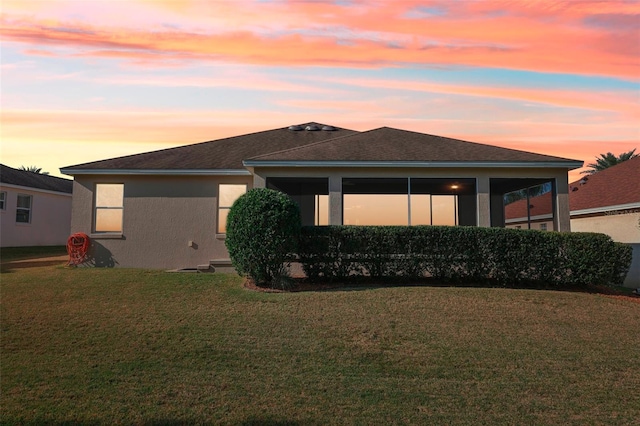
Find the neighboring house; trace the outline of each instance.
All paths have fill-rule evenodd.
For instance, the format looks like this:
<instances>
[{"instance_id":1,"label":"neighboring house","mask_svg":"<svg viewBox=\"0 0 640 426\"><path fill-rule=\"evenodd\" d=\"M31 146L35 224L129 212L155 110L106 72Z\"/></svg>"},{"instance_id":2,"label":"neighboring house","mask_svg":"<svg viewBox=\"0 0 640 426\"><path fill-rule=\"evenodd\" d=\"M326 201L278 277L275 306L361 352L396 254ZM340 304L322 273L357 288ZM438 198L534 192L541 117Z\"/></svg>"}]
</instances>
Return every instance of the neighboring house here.
<instances>
[{"instance_id":1,"label":"neighboring house","mask_svg":"<svg viewBox=\"0 0 640 426\"><path fill-rule=\"evenodd\" d=\"M569 200L570 204L571 230L577 232L597 232L609 235L615 241L629 243L633 246L634 254L632 266L624 285L631 287L640 287L640 156L604 170L584 177L570 184ZM520 200L505 206L506 226L524 228L539 229L546 224L549 226L552 209L552 198L551 193L529 199L529 222L527 215L527 200Z\"/></svg>"},{"instance_id":2,"label":"neighboring house","mask_svg":"<svg viewBox=\"0 0 640 426\"><path fill-rule=\"evenodd\" d=\"M224 243L226 218L233 201L252 187L265 187L282 190L299 203L304 225L343 224L415 224L489 226L504 226L504 193L549 182L553 189L552 229L570 231L568 171L582 166L583 162L385 127L363 132L359 132L316 123L298 125L174 148L61 168L62 173L74 176L72 232L86 232L93 239L92 253L96 265L155 268L183 268L206 264L215 259L228 259Z\"/></svg>"},{"instance_id":3,"label":"neighboring house","mask_svg":"<svg viewBox=\"0 0 640 426\"><path fill-rule=\"evenodd\" d=\"M544 231L553 230L553 199L551 191L539 196L531 197L527 203L527 199L522 199L505 206L505 226L509 228L524 229L535 229Z\"/></svg>"},{"instance_id":4,"label":"neighboring house","mask_svg":"<svg viewBox=\"0 0 640 426\"><path fill-rule=\"evenodd\" d=\"M70 233L73 182L70 180L16 169L0 164L0 242L2 247L35 246L65 245Z\"/></svg>"}]
</instances>

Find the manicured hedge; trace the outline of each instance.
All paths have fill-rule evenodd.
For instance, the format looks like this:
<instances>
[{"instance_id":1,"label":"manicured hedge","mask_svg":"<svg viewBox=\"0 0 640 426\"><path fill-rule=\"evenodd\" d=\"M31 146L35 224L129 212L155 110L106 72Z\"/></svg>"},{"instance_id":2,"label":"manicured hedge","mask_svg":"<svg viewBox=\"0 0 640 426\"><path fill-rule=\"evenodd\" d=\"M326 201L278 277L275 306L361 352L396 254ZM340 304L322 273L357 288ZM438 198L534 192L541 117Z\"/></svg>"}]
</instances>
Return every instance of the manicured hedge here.
<instances>
[{"instance_id":1,"label":"manicured hedge","mask_svg":"<svg viewBox=\"0 0 640 426\"><path fill-rule=\"evenodd\" d=\"M256 284L284 287L287 283L287 269L285 265L286 260L296 251L298 239L300 234L301 218L298 205L286 195L278 191L264 188L257 188L249 191L237 199L232 206L228 214L225 243L234 267L240 275L245 275L255 280Z\"/></svg>"},{"instance_id":2,"label":"manicured hedge","mask_svg":"<svg viewBox=\"0 0 640 426\"><path fill-rule=\"evenodd\" d=\"M323 227L302 227L298 256L308 277L313 280L341 280L363 276L384 278L395 277L414 278L431 277L454 283L492 283L502 285L521 285L540 284L556 286L597 284L618 285L622 283L631 263L631 246L614 242L605 234L548 232L494 228L429 226L327 226Z\"/></svg>"}]
</instances>

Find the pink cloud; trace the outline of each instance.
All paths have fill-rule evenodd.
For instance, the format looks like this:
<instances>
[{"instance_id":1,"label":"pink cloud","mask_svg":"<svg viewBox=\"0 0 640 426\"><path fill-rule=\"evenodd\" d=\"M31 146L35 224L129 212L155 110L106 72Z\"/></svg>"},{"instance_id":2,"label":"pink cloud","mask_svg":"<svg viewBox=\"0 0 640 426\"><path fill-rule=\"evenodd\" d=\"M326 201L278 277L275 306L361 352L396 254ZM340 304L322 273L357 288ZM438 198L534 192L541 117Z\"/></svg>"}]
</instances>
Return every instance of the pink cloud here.
<instances>
[{"instance_id":1,"label":"pink cloud","mask_svg":"<svg viewBox=\"0 0 640 426\"><path fill-rule=\"evenodd\" d=\"M358 79L326 78L321 81L346 85L379 89L383 89L450 94L488 98L495 98L539 103L556 106L595 110L612 111L631 120L640 120L640 110L638 106L636 94L625 92L606 92L595 90L590 92L550 89L530 89L514 87L480 86L455 84L427 83L420 81L408 81L377 79Z\"/></svg>"},{"instance_id":2,"label":"pink cloud","mask_svg":"<svg viewBox=\"0 0 640 426\"><path fill-rule=\"evenodd\" d=\"M48 50L40 49L27 49L23 51L23 55L24 54L28 56L35 56L50 57L54 57L59 56L56 54Z\"/></svg>"},{"instance_id":3,"label":"pink cloud","mask_svg":"<svg viewBox=\"0 0 640 426\"><path fill-rule=\"evenodd\" d=\"M176 1L169 3L136 3L131 6L110 6L128 17L126 7L144 7L155 12L145 31L112 20L90 24L54 19L10 19L6 14L2 26L3 39L32 46L55 45L76 49L80 54L162 62L171 59L192 58L258 64L301 65L344 65L360 67L385 66L413 63L448 66L453 65L489 67L610 76L637 79L640 69L637 40L639 30L627 27L611 29L589 24L588 18L606 11L620 15L638 16L640 5L611 1L606 3L580 2L563 4L510 2L432 2L427 4L446 11L445 15L422 19L411 19L411 12L424 2L405 1L376 3L376 7L366 7L364 3L347 6L330 3L298 2L268 4L241 2L196 2ZM161 21L171 17L176 23L172 29ZM207 27L205 18L214 20Z\"/></svg>"}]
</instances>

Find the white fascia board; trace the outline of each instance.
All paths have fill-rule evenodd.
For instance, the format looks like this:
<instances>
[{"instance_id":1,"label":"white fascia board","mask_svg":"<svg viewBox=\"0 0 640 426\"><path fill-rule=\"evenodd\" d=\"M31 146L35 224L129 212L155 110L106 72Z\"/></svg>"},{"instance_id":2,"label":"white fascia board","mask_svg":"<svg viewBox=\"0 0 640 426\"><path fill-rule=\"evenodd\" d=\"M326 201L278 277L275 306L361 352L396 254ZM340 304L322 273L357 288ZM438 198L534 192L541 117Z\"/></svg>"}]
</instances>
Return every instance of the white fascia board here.
<instances>
[{"instance_id":1,"label":"white fascia board","mask_svg":"<svg viewBox=\"0 0 640 426\"><path fill-rule=\"evenodd\" d=\"M612 211L617 211L631 209L640 209L640 201L635 203L631 203L616 205L600 207L592 208L588 209L576 210L570 212L570 216L577 216L591 214L604 213Z\"/></svg>"},{"instance_id":2,"label":"white fascia board","mask_svg":"<svg viewBox=\"0 0 640 426\"><path fill-rule=\"evenodd\" d=\"M531 216L529 220L533 221L550 219L554 219L552 214L543 214L545 215L541 215ZM527 222L528 219L525 215L525 217L506 219L505 222L506 224L523 222Z\"/></svg>"},{"instance_id":3,"label":"white fascia board","mask_svg":"<svg viewBox=\"0 0 640 426\"><path fill-rule=\"evenodd\" d=\"M39 188L9 184L4 183L0 183L0 187L4 188L8 188L25 191L29 191L45 193L49 194L67 196L71 197L73 195L70 193L43 189Z\"/></svg>"},{"instance_id":4,"label":"white fascia board","mask_svg":"<svg viewBox=\"0 0 640 426\"><path fill-rule=\"evenodd\" d=\"M352 168L373 167L395 167L408 168L413 167L436 168L563 168L574 169L582 167L583 162L576 161L554 162L444 162L399 161L294 161L244 160L242 164L246 167L336 167Z\"/></svg>"},{"instance_id":5,"label":"white fascia board","mask_svg":"<svg viewBox=\"0 0 640 426\"><path fill-rule=\"evenodd\" d=\"M204 176L216 176L220 175L243 176L248 176L252 175L250 171L242 169L60 169L61 173L74 176L75 175L176 175L191 176L195 175Z\"/></svg>"}]
</instances>

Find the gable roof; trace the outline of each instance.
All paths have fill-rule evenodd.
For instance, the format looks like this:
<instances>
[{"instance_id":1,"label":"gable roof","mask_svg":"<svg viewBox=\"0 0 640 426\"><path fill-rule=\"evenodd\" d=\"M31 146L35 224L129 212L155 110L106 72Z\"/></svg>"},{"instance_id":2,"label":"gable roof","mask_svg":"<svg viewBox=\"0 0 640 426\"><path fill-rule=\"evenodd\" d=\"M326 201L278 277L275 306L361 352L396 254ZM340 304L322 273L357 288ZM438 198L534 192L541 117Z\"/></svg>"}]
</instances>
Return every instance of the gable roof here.
<instances>
[{"instance_id":1,"label":"gable roof","mask_svg":"<svg viewBox=\"0 0 640 426\"><path fill-rule=\"evenodd\" d=\"M73 181L72 180L16 169L0 164L0 182L4 184L13 185L32 188L72 194Z\"/></svg>"},{"instance_id":2,"label":"gable roof","mask_svg":"<svg viewBox=\"0 0 640 426\"><path fill-rule=\"evenodd\" d=\"M87 173L115 172L124 173L149 172L167 173L176 172L214 174L218 173L233 174L251 174L243 167L242 160L254 156L288 149L350 134L357 133L352 130L344 129L313 122L297 125L298 131L286 127L189 145L104 160L65 167L61 169L62 173L73 175ZM315 126L317 130L304 130L310 126Z\"/></svg>"},{"instance_id":3,"label":"gable roof","mask_svg":"<svg viewBox=\"0 0 640 426\"><path fill-rule=\"evenodd\" d=\"M615 206L623 206L629 204L640 204L640 156L628 160L614 166L587 176L570 184L570 208L571 212Z\"/></svg>"},{"instance_id":4,"label":"gable roof","mask_svg":"<svg viewBox=\"0 0 640 426\"><path fill-rule=\"evenodd\" d=\"M327 165L331 164L367 162L371 165L384 165L391 162L395 165L407 164L455 166L468 166L479 165L500 167L501 165L508 166L522 165L551 166L575 168L581 167L583 163L579 161L493 146L444 137L385 127L353 134L291 149L252 157L243 163L247 166L271 166L291 164L302 165L317 165L321 162Z\"/></svg>"}]
</instances>

